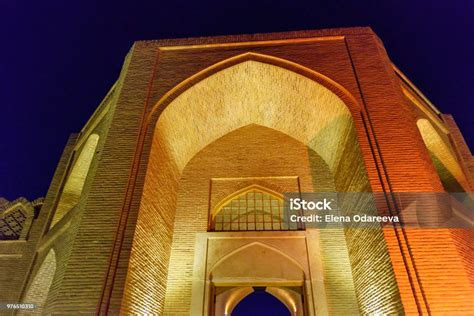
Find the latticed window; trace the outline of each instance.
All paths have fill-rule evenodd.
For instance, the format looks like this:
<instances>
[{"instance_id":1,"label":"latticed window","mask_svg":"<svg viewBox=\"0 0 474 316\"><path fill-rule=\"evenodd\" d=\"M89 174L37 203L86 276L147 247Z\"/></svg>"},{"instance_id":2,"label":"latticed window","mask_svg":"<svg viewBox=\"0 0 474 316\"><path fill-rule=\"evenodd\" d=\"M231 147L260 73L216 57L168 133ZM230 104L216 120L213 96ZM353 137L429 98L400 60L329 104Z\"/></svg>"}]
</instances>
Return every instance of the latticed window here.
<instances>
[{"instance_id":1,"label":"latticed window","mask_svg":"<svg viewBox=\"0 0 474 316\"><path fill-rule=\"evenodd\" d=\"M297 230L298 228L296 224L289 221L283 207L283 197L276 193L258 186L254 186L245 189L231 195L218 204L212 215L211 229L215 231L260 231L283 230Z\"/></svg>"},{"instance_id":2,"label":"latticed window","mask_svg":"<svg viewBox=\"0 0 474 316\"><path fill-rule=\"evenodd\" d=\"M5 214L0 214L0 240L14 240L19 239L26 219L26 215L22 209L19 208Z\"/></svg>"}]
</instances>

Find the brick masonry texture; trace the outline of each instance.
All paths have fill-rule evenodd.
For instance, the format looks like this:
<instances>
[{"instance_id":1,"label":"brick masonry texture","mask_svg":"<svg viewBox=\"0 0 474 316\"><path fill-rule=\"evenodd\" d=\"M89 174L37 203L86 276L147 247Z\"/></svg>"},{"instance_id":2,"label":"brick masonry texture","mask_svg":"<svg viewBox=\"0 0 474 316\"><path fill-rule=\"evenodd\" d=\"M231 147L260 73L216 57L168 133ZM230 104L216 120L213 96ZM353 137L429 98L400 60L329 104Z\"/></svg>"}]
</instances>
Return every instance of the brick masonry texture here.
<instances>
[{"instance_id":1,"label":"brick masonry texture","mask_svg":"<svg viewBox=\"0 0 474 316\"><path fill-rule=\"evenodd\" d=\"M43 279L47 296L43 312L47 314L145 314L188 315L193 312L193 268L196 233L207 233L209 209L229 192L245 188L249 180L228 180L243 177L253 178L252 182L280 192L297 189L306 191L444 192L448 175L441 172L416 122L423 118L430 123L456 166L447 170L461 170L460 189L472 192L474 160L452 117L436 112L415 87L397 74L378 37L368 28L343 29L173 40L136 42L127 57L121 74L113 88L81 133L71 137L60 160L39 216L33 223L28 239L14 242L0 241L0 301L22 301L35 281ZM411 229L371 230L328 231L320 236L321 257L328 311L333 314L370 313L443 314L474 314L473 234L471 229ZM313 99L321 103L321 116L300 116L301 121L283 132L291 114L274 112L275 117L258 117L253 123L231 128L235 116L245 122L253 108L226 107L226 94L211 100L185 99L195 91L205 91L196 95L212 95L233 71L236 75L249 74L249 85L265 81L252 72L255 67L281 79L270 93L251 94L267 102L268 113L282 105L268 101L280 90L298 89L296 95L321 89ZM54 226L50 226L67 179L77 160L88 136L94 133L100 137L78 201ZM40 268L53 249L56 265L51 285ZM313 139L304 137L324 123L332 110L340 119ZM389 195L381 210L399 211ZM304 111L302 101L288 111L297 113ZM320 151L326 146L333 151ZM332 108L324 109L324 101ZM313 87L308 81L318 82Z\"/></svg>"}]
</instances>

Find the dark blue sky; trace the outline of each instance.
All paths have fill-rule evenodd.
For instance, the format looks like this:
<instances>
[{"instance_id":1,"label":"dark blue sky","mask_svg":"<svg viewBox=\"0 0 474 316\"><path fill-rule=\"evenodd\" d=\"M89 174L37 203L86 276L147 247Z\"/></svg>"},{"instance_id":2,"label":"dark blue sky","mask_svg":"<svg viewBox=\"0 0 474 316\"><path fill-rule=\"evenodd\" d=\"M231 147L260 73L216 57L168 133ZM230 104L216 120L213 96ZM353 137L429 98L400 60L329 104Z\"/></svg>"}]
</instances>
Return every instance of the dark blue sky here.
<instances>
[{"instance_id":1,"label":"dark blue sky","mask_svg":"<svg viewBox=\"0 0 474 316\"><path fill-rule=\"evenodd\" d=\"M278 299L270 294L264 291L254 291L237 304L231 314L231 316L291 316L290 312L286 306Z\"/></svg>"},{"instance_id":2,"label":"dark blue sky","mask_svg":"<svg viewBox=\"0 0 474 316\"><path fill-rule=\"evenodd\" d=\"M134 1L82 1L46 0L42 1L0 0L0 34L1 38L0 61L0 195L10 199L23 195L31 199L45 195L68 134L79 131L117 77L124 58L134 40L297 30L352 26L371 26L381 37L393 61L432 101L441 111L453 114L471 147L474 145L473 116L474 98L472 57L474 53L473 41L474 1L447 0L375 1L313 1L309 2L289 1L243 1L235 2L224 0L213 2L175 0L146 2Z\"/></svg>"}]
</instances>

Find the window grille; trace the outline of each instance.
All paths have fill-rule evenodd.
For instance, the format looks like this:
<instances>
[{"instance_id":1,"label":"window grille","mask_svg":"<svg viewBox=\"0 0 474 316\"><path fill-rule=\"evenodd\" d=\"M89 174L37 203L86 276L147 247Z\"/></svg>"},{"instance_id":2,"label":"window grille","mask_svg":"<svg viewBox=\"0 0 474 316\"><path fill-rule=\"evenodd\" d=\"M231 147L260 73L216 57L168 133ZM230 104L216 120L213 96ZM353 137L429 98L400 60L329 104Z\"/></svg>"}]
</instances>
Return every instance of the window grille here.
<instances>
[{"instance_id":1,"label":"window grille","mask_svg":"<svg viewBox=\"0 0 474 316\"><path fill-rule=\"evenodd\" d=\"M303 228L294 223L290 222L288 216L283 207L283 197L277 194L263 188L253 186L253 187L236 194L231 195L231 197L226 199L217 206L215 212L213 212L211 224L211 230L216 231L274 231L297 230Z\"/></svg>"},{"instance_id":2,"label":"window grille","mask_svg":"<svg viewBox=\"0 0 474 316\"><path fill-rule=\"evenodd\" d=\"M15 240L19 239L26 219L26 215L22 209L18 208L7 214L0 215L0 240Z\"/></svg>"}]
</instances>

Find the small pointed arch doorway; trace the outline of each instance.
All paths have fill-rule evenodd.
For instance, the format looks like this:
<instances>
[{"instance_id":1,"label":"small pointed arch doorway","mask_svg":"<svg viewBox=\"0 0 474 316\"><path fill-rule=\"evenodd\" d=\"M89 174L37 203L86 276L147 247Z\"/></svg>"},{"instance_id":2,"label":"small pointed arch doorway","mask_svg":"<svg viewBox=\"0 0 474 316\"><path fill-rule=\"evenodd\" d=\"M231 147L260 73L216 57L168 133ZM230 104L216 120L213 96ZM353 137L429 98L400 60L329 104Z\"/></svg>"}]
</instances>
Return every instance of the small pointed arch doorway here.
<instances>
[{"instance_id":1,"label":"small pointed arch doorway","mask_svg":"<svg viewBox=\"0 0 474 316\"><path fill-rule=\"evenodd\" d=\"M303 303L303 291L302 287L275 287L257 286L253 287L247 286L228 288L223 287L215 289L215 307L212 315L239 316L243 315L248 316L256 315L261 316L269 315L292 316L302 316L306 314Z\"/></svg>"},{"instance_id":2,"label":"small pointed arch doorway","mask_svg":"<svg viewBox=\"0 0 474 316\"><path fill-rule=\"evenodd\" d=\"M257 289L253 292L244 298L237 305L232 312L231 316L250 316L257 315L261 316L268 315L290 316L291 315L290 311L286 305L277 298L264 290Z\"/></svg>"},{"instance_id":3,"label":"small pointed arch doorway","mask_svg":"<svg viewBox=\"0 0 474 316\"><path fill-rule=\"evenodd\" d=\"M280 250L260 242L253 242L235 250L222 258L210 269L209 281L211 285L209 301L211 302L210 315L220 316L241 315L293 315L298 316L305 315L304 296L308 295L305 283L305 272L298 262Z\"/></svg>"}]
</instances>

